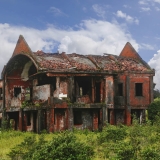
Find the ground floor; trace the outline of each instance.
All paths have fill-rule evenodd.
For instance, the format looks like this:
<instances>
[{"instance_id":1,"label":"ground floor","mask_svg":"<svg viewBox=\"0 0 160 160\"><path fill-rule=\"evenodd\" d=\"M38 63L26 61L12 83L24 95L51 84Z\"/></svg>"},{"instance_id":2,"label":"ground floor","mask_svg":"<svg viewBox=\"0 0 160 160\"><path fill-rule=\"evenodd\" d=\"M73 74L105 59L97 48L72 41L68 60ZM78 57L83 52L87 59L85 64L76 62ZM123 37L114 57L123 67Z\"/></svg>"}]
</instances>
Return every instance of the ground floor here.
<instances>
[{"instance_id":1,"label":"ground floor","mask_svg":"<svg viewBox=\"0 0 160 160\"><path fill-rule=\"evenodd\" d=\"M103 126L107 123L109 123L113 125L123 124L130 125L132 122L134 117L138 119L141 124L145 119L145 109L109 109L105 107L101 107L103 108L55 108L41 109L29 110L21 109L17 111L14 111L6 112L6 120L10 126L11 127L15 130L28 131L39 133L44 130L48 132L52 132L66 130L70 130L74 128L81 129L88 129L93 131L97 130L101 130Z\"/></svg>"}]
</instances>

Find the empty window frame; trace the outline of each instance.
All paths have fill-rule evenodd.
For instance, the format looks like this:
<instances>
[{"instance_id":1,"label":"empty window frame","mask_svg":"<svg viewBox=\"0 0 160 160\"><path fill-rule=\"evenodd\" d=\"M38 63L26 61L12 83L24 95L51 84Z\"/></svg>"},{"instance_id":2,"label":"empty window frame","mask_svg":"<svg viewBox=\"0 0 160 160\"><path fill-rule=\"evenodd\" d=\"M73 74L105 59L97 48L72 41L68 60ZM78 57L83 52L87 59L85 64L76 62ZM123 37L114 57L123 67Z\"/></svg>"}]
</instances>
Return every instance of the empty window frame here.
<instances>
[{"instance_id":1,"label":"empty window frame","mask_svg":"<svg viewBox=\"0 0 160 160\"><path fill-rule=\"evenodd\" d=\"M123 96L123 83L119 83L118 86L118 96Z\"/></svg>"},{"instance_id":2,"label":"empty window frame","mask_svg":"<svg viewBox=\"0 0 160 160\"><path fill-rule=\"evenodd\" d=\"M143 96L143 83L135 83L135 96Z\"/></svg>"},{"instance_id":3,"label":"empty window frame","mask_svg":"<svg viewBox=\"0 0 160 160\"><path fill-rule=\"evenodd\" d=\"M76 92L76 96L80 96L87 95L91 94L91 78L89 77L76 77L75 79L76 85L76 89L75 87Z\"/></svg>"},{"instance_id":4,"label":"empty window frame","mask_svg":"<svg viewBox=\"0 0 160 160\"><path fill-rule=\"evenodd\" d=\"M29 112L26 114L27 118L27 126L30 126L31 124L31 113Z\"/></svg>"},{"instance_id":5,"label":"empty window frame","mask_svg":"<svg viewBox=\"0 0 160 160\"><path fill-rule=\"evenodd\" d=\"M74 111L74 125L81 125L82 123L82 112L80 111Z\"/></svg>"},{"instance_id":6,"label":"empty window frame","mask_svg":"<svg viewBox=\"0 0 160 160\"><path fill-rule=\"evenodd\" d=\"M21 92L21 88L19 87L15 87L14 90L14 97L18 97L18 96Z\"/></svg>"}]
</instances>

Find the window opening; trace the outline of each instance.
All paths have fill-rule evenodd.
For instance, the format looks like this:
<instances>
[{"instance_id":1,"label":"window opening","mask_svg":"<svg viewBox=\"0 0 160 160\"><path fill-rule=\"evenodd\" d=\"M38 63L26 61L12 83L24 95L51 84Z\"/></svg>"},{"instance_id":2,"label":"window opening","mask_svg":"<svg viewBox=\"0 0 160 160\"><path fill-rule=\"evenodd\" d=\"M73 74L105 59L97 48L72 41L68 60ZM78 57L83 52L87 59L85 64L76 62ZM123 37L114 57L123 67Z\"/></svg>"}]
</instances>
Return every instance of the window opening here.
<instances>
[{"instance_id":1,"label":"window opening","mask_svg":"<svg viewBox=\"0 0 160 160\"><path fill-rule=\"evenodd\" d=\"M15 89L14 87L14 97L18 97L18 96L21 92L21 88L20 87L16 87Z\"/></svg>"},{"instance_id":2,"label":"window opening","mask_svg":"<svg viewBox=\"0 0 160 160\"><path fill-rule=\"evenodd\" d=\"M123 83L119 83L118 86L118 96L123 96Z\"/></svg>"},{"instance_id":3,"label":"window opening","mask_svg":"<svg viewBox=\"0 0 160 160\"><path fill-rule=\"evenodd\" d=\"M30 126L31 124L31 114L29 113L27 113L27 126Z\"/></svg>"},{"instance_id":4,"label":"window opening","mask_svg":"<svg viewBox=\"0 0 160 160\"><path fill-rule=\"evenodd\" d=\"M100 102L100 82L96 82L95 84L96 90L96 101L97 103Z\"/></svg>"},{"instance_id":5,"label":"window opening","mask_svg":"<svg viewBox=\"0 0 160 160\"><path fill-rule=\"evenodd\" d=\"M135 83L135 96L142 96L143 92L142 94L142 83Z\"/></svg>"},{"instance_id":6,"label":"window opening","mask_svg":"<svg viewBox=\"0 0 160 160\"><path fill-rule=\"evenodd\" d=\"M76 89L75 87L76 92L76 96L80 96L87 95L91 94L91 79L87 77L77 77L75 78L76 82Z\"/></svg>"},{"instance_id":7,"label":"window opening","mask_svg":"<svg viewBox=\"0 0 160 160\"><path fill-rule=\"evenodd\" d=\"M82 112L80 111L74 111L74 125L81 125L82 123Z\"/></svg>"}]
</instances>

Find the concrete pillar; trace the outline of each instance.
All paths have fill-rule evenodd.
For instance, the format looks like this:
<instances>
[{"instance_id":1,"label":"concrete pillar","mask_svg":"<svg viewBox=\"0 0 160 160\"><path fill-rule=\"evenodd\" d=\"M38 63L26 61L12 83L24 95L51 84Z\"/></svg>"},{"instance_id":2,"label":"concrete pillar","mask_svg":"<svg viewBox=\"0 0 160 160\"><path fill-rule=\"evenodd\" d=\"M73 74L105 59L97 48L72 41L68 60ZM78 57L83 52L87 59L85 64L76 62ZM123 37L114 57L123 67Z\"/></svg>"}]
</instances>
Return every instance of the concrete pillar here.
<instances>
[{"instance_id":1,"label":"concrete pillar","mask_svg":"<svg viewBox=\"0 0 160 160\"><path fill-rule=\"evenodd\" d=\"M19 111L19 125L18 126L20 127L18 127L20 131L23 131L23 117L24 119L23 114L23 110L21 108Z\"/></svg>"},{"instance_id":2,"label":"concrete pillar","mask_svg":"<svg viewBox=\"0 0 160 160\"><path fill-rule=\"evenodd\" d=\"M130 98L130 77L128 76L126 76L126 120L125 118L126 125L129 125L127 126L131 125L131 113Z\"/></svg>"},{"instance_id":3,"label":"concrete pillar","mask_svg":"<svg viewBox=\"0 0 160 160\"><path fill-rule=\"evenodd\" d=\"M131 124L131 107L129 106L128 105L125 111L126 113L126 117L125 121L127 126L130 126Z\"/></svg>"},{"instance_id":4,"label":"concrete pillar","mask_svg":"<svg viewBox=\"0 0 160 160\"><path fill-rule=\"evenodd\" d=\"M69 97L71 102L74 102L75 100L76 95L75 94L75 86L74 77L69 77L68 80L68 97Z\"/></svg>"},{"instance_id":5,"label":"concrete pillar","mask_svg":"<svg viewBox=\"0 0 160 160\"><path fill-rule=\"evenodd\" d=\"M109 108L113 108L114 106L114 83L113 76L106 76L105 78L106 82L105 86L106 90L105 88L106 92L105 96L106 94L106 104Z\"/></svg>"},{"instance_id":6,"label":"concrete pillar","mask_svg":"<svg viewBox=\"0 0 160 160\"><path fill-rule=\"evenodd\" d=\"M31 131L34 131L33 124L34 123L33 120L33 112L30 113L31 115L30 119L31 117Z\"/></svg>"},{"instance_id":7,"label":"concrete pillar","mask_svg":"<svg viewBox=\"0 0 160 160\"><path fill-rule=\"evenodd\" d=\"M100 101L102 104L103 100L103 90L104 92L103 86L104 88L104 83L105 82L101 81L100 86Z\"/></svg>"},{"instance_id":8,"label":"concrete pillar","mask_svg":"<svg viewBox=\"0 0 160 160\"><path fill-rule=\"evenodd\" d=\"M68 121L69 122L68 109L69 108L65 109L65 123L64 121L65 124L64 129L68 129L68 123L69 125Z\"/></svg>"},{"instance_id":9,"label":"concrete pillar","mask_svg":"<svg viewBox=\"0 0 160 160\"><path fill-rule=\"evenodd\" d=\"M54 116L54 108L52 108L51 107L50 112L51 113L47 114L47 119L49 119L49 125L48 123L49 127L49 132L54 132L54 122L55 124L54 119L55 119Z\"/></svg>"},{"instance_id":10,"label":"concrete pillar","mask_svg":"<svg viewBox=\"0 0 160 160\"><path fill-rule=\"evenodd\" d=\"M74 108L70 107L68 109L68 129L71 130L72 130L74 126L73 117L73 109Z\"/></svg>"},{"instance_id":11,"label":"concrete pillar","mask_svg":"<svg viewBox=\"0 0 160 160\"><path fill-rule=\"evenodd\" d=\"M94 110L93 111L93 131L98 130L98 111Z\"/></svg>"},{"instance_id":12,"label":"concrete pillar","mask_svg":"<svg viewBox=\"0 0 160 160\"><path fill-rule=\"evenodd\" d=\"M103 123L102 121L103 127L107 122L108 124L108 107L106 106L105 105L102 109L102 117L103 121L102 119Z\"/></svg>"},{"instance_id":13,"label":"concrete pillar","mask_svg":"<svg viewBox=\"0 0 160 160\"><path fill-rule=\"evenodd\" d=\"M113 125L115 124L115 116L114 109L111 109L110 112L110 124Z\"/></svg>"},{"instance_id":14,"label":"concrete pillar","mask_svg":"<svg viewBox=\"0 0 160 160\"><path fill-rule=\"evenodd\" d=\"M41 119L41 110L38 110L38 118L37 116L38 120L38 129L37 127L38 131L36 132L40 133L41 131L41 122L42 124Z\"/></svg>"},{"instance_id":15,"label":"concrete pillar","mask_svg":"<svg viewBox=\"0 0 160 160\"><path fill-rule=\"evenodd\" d=\"M60 84L60 77L56 77L56 90L54 92L54 97L55 97L59 98L59 94Z\"/></svg>"}]
</instances>

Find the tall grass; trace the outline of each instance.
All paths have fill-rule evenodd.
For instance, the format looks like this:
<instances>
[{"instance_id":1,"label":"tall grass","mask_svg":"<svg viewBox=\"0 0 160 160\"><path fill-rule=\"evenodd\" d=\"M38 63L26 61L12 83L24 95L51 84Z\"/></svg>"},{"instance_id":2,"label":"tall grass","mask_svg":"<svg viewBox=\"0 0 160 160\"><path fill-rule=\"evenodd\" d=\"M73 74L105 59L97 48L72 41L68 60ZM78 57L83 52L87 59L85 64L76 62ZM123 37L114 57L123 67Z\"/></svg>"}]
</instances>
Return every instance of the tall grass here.
<instances>
[{"instance_id":1,"label":"tall grass","mask_svg":"<svg viewBox=\"0 0 160 160\"><path fill-rule=\"evenodd\" d=\"M130 160L134 159L141 160L160 159L160 133L159 120L157 120L157 123L152 124L149 122L140 125L135 121L133 125L128 127L123 125L117 126L113 126L108 124L101 132L93 132L86 130L82 130L84 131L74 129L73 132L77 139L79 141L93 147L95 153L92 159L95 160L107 160L114 159L121 160L125 159ZM38 141L40 135L33 133L28 132L12 131L0 131L0 159L5 160L9 160L9 157L7 155L11 150L11 149L15 147L19 144L23 142L26 137L30 137L34 134ZM61 133L55 133L51 134L44 134L45 141L49 141Z\"/></svg>"}]
</instances>

